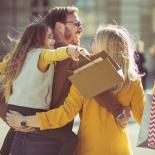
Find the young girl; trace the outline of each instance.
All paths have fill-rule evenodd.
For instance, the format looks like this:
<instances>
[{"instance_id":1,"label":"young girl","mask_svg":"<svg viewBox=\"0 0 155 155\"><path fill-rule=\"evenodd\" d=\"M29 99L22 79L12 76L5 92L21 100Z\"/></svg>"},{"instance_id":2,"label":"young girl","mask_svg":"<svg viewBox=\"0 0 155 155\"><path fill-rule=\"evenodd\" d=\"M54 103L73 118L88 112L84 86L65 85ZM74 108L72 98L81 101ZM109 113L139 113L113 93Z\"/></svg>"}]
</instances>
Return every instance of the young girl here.
<instances>
[{"instance_id":1,"label":"young girl","mask_svg":"<svg viewBox=\"0 0 155 155\"><path fill-rule=\"evenodd\" d=\"M40 127L41 130L52 128L57 128L62 126L74 118L74 116L80 111L80 121L81 119L80 128L78 133L79 141L78 146L76 150L76 155L115 155L132 155L128 140L127 130L120 127L115 121L114 117L106 109L102 107L93 99L88 99L84 98L76 88L72 85L70 92L63 105L58 108L45 112L37 113L36 116L30 116L26 117L19 114L20 113L12 112L7 114L7 118L8 122L11 126L20 126L20 122L25 119L28 126L36 127ZM124 83L121 84L114 88L113 91L114 96L118 99L123 106L127 106L131 107L133 115L138 123L140 123L144 105L144 93L140 78L136 70L136 65L134 61L134 53L135 49L131 41L131 39L126 29L122 27L113 25L109 25L101 28L97 32L95 38L95 48L99 51L105 50L120 66L122 68L125 79Z\"/></svg>"},{"instance_id":2,"label":"young girl","mask_svg":"<svg viewBox=\"0 0 155 155\"><path fill-rule=\"evenodd\" d=\"M54 41L52 31L45 23L38 23L36 24L32 24L27 27L15 49L12 56L7 64L6 69L4 85L5 86L4 93L7 104L8 110L12 109L22 113L24 116L35 114L36 112L49 110L50 105L52 96L52 84L54 72L54 61L58 61L66 59L70 57L77 61L80 52L82 48L75 46L68 46L56 49L54 49L55 39ZM40 154L48 155L52 154L52 148L50 148L50 138L42 133L34 131L36 132L28 133L17 132L15 136L12 148L11 155L18 155L25 154L25 150L30 155L35 153ZM65 135L65 131L57 131L53 132L54 139L61 141L63 150L61 152L65 153L65 145L68 149L68 144L64 142L64 139L67 139L74 143L69 146L73 148L77 140L76 136L72 135ZM33 142L37 143L36 147L27 150L28 145L32 145ZM26 146L21 144L23 143L20 141L29 136L24 142ZM25 128L25 123L24 121L20 123ZM38 153L33 151L37 148ZM71 150L69 154L74 154ZM68 136L67 138L64 136ZM30 138L31 140L29 144Z\"/></svg>"}]
</instances>

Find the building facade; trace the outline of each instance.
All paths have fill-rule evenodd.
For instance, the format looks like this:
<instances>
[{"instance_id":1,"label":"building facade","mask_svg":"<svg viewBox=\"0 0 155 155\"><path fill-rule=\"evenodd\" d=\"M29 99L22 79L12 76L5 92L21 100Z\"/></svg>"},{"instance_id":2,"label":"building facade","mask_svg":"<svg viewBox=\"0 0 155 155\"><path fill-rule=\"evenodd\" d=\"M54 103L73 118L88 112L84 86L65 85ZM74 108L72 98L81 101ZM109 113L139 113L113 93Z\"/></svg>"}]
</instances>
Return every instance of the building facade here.
<instances>
[{"instance_id":1,"label":"building facade","mask_svg":"<svg viewBox=\"0 0 155 155\"><path fill-rule=\"evenodd\" d=\"M28 25L31 21L35 19L34 17L39 15L44 16L51 7L58 6L62 6L73 5L77 6L80 10L81 15L83 24L85 28L85 31L83 35L82 42L83 45L89 48L89 41L93 36L99 24L104 24L111 23L120 24L128 28L131 33L133 34L134 38L138 39L142 39L145 43L145 48L147 49L154 43L155 39L155 4L154 0L91 0L87 1L83 0L25 0L1 0L0 11L0 55L4 55L5 52L9 50L10 46L7 36L10 35L14 38L22 33L26 25Z\"/></svg>"}]
</instances>

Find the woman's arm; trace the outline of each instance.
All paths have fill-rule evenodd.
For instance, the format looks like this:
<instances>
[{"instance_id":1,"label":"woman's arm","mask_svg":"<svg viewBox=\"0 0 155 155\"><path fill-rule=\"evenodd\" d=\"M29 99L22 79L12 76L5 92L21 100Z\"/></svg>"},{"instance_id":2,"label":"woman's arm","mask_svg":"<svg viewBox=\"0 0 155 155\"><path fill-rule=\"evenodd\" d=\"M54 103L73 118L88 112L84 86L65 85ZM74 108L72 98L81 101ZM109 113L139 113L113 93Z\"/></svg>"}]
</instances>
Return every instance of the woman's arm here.
<instances>
[{"instance_id":1,"label":"woman's arm","mask_svg":"<svg viewBox=\"0 0 155 155\"><path fill-rule=\"evenodd\" d=\"M73 86L72 86L70 90L70 92L63 105L62 105L58 108L44 112L40 112L35 115L37 116L23 116L20 114L16 112L7 113L7 121L11 127L12 126L14 128L21 127L21 122L24 121L25 121L27 126L36 127L40 127L41 130L53 128L58 128L63 126L72 120L80 110L85 100L80 94L78 90Z\"/></svg>"},{"instance_id":2,"label":"woman's arm","mask_svg":"<svg viewBox=\"0 0 155 155\"><path fill-rule=\"evenodd\" d=\"M143 112L145 100L143 87L141 81L139 80L138 82L137 80L134 86L134 91L133 95L134 94L131 101L131 107L133 115L136 121L140 124Z\"/></svg>"},{"instance_id":3,"label":"woman's arm","mask_svg":"<svg viewBox=\"0 0 155 155\"><path fill-rule=\"evenodd\" d=\"M41 131L42 130L52 128L57 128L61 127L65 125L72 120L73 120L76 115L80 110L81 109L83 104L85 100L84 97L82 97L78 90L73 86L72 85L68 96L65 100L63 104L58 108L53 109L46 112L38 113L36 115L38 121L39 121Z\"/></svg>"}]
</instances>

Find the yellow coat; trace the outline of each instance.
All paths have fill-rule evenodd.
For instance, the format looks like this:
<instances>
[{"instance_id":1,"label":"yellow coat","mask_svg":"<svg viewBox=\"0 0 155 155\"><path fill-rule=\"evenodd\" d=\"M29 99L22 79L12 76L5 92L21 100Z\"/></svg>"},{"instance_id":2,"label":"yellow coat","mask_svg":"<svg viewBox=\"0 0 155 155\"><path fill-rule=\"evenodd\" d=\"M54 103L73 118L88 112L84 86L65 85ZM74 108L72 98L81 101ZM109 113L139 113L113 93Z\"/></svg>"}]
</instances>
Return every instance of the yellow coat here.
<instances>
[{"instance_id":1,"label":"yellow coat","mask_svg":"<svg viewBox=\"0 0 155 155\"><path fill-rule=\"evenodd\" d=\"M41 113L37 113L37 118L40 123L41 129L56 128L60 127L64 125L68 122L71 121L78 112L80 113L80 120L81 118L80 124L79 133L78 131L79 141L78 146L76 151L76 155L131 155L132 153L128 140L127 129L124 129L117 125L112 114L108 112L105 108L101 107L94 99L86 99L80 95L79 91L73 86L72 86L69 94L65 101L64 105L63 105L56 109ZM137 80L138 81L131 82L130 88L122 89L119 93L115 94L119 101L125 106L131 106L132 112L134 117L138 123L140 123L143 110L144 106L144 94L141 82Z\"/></svg>"}]
</instances>

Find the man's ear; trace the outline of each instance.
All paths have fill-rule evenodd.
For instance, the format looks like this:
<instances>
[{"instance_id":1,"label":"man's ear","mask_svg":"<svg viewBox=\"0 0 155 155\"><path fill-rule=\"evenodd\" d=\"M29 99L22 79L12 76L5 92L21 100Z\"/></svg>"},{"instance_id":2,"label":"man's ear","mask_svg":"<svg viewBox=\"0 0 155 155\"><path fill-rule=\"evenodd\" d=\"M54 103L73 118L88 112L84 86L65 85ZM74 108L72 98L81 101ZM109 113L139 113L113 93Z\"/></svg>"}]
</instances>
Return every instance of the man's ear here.
<instances>
[{"instance_id":1,"label":"man's ear","mask_svg":"<svg viewBox=\"0 0 155 155\"><path fill-rule=\"evenodd\" d=\"M56 22L55 26L56 30L60 32L64 32L65 27L63 23L59 22Z\"/></svg>"}]
</instances>

